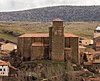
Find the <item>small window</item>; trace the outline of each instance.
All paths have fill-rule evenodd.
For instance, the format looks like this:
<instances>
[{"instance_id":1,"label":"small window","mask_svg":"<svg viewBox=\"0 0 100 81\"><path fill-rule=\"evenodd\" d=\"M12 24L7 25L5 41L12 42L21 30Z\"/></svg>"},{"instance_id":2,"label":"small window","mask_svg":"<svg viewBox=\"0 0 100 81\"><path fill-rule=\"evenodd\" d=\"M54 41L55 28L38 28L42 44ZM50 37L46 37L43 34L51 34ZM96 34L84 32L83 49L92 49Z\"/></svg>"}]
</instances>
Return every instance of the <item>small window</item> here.
<instances>
[{"instance_id":1,"label":"small window","mask_svg":"<svg viewBox=\"0 0 100 81\"><path fill-rule=\"evenodd\" d=\"M95 68L98 69L98 67Z\"/></svg>"},{"instance_id":2,"label":"small window","mask_svg":"<svg viewBox=\"0 0 100 81\"><path fill-rule=\"evenodd\" d=\"M5 67L3 70L5 71Z\"/></svg>"},{"instance_id":3,"label":"small window","mask_svg":"<svg viewBox=\"0 0 100 81\"><path fill-rule=\"evenodd\" d=\"M1 69L0 69L1 72L3 70Z\"/></svg>"},{"instance_id":4,"label":"small window","mask_svg":"<svg viewBox=\"0 0 100 81\"><path fill-rule=\"evenodd\" d=\"M79 43L82 43L82 41L79 41Z\"/></svg>"}]
</instances>

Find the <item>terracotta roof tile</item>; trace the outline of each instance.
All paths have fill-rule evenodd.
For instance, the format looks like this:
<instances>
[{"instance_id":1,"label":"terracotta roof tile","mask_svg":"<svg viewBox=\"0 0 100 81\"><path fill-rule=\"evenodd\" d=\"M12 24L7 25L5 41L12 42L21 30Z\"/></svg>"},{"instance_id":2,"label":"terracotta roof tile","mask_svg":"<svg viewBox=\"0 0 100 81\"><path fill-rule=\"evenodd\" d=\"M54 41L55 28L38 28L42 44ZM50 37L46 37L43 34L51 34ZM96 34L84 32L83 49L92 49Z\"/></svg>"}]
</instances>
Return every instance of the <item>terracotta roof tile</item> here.
<instances>
[{"instance_id":1,"label":"terracotta roof tile","mask_svg":"<svg viewBox=\"0 0 100 81\"><path fill-rule=\"evenodd\" d=\"M79 37L76 35L68 33L64 33L64 37Z\"/></svg>"},{"instance_id":2,"label":"terracotta roof tile","mask_svg":"<svg viewBox=\"0 0 100 81\"><path fill-rule=\"evenodd\" d=\"M42 34L38 33L34 33L36 34L24 34L18 37L49 37L49 33L40 33ZM64 37L79 37L76 35L68 33L64 33Z\"/></svg>"},{"instance_id":3,"label":"terracotta roof tile","mask_svg":"<svg viewBox=\"0 0 100 81\"><path fill-rule=\"evenodd\" d=\"M9 63L5 61L0 60L0 65L9 65Z\"/></svg>"},{"instance_id":4,"label":"terracotta roof tile","mask_svg":"<svg viewBox=\"0 0 100 81\"><path fill-rule=\"evenodd\" d=\"M87 54L88 55L93 53L90 52L85 52L82 54Z\"/></svg>"},{"instance_id":5,"label":"terracotta roof tile","mask_svg":"<svg viewBox=\"0 0 100 81\"><path fill-rule=\"evenodd\" d=\"M35 42L37 43L33 43L32 46L48 46L48 44L44 44L40 42Z\"/></svg>"},{"instance_id":6,"label":"terracotta roof tile","mask_svg":"<svg viewBox=\"0 0 100 81\"><path fill-rule=\"evenodd\" d=\"M10 63L2 60L0 60L0 66L9 66L11 68L15 70L18 70L16 68L10 65Z\"/></svg>"},{"instance_id":7,"label":"terracotta roof tile","mask_svg":"<svg viewBox=\"0 0 100 81\"><path fill-rule=\"evenodd\" d=\"M49 34L47 33L40 33L42 34L38 33L34 33L36 34L24 34L18 37L49 37Z\"/></svg>"}]
</instances>

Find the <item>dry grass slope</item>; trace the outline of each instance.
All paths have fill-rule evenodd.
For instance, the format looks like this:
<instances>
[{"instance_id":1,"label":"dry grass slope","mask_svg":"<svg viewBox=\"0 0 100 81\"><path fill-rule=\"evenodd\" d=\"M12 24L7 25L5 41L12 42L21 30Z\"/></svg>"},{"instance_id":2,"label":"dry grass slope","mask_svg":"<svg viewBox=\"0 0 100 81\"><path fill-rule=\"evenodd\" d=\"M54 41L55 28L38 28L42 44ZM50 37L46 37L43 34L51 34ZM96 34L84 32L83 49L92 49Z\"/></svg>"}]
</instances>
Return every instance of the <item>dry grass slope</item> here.
<instances>
[{"instance_id":1,"label":"dry grass slope","mask_svg":"<svg viewBox=\"0 0 100 81\"><path fill-rule=\"evenodd\" d=\"M48 32L48 27L51 27L52 25L52 23L50 22L0 22L0 38L2 38L10 40L16 42L17 40L17 36L25 33L37 33L35 32L41 33ZM91 38L93 38L93 32L97 25L98 27L100 24L100 22L64 22L65 30L65 32L72 33L77 35L86 37Z\"/></svg>"}]
</instances>

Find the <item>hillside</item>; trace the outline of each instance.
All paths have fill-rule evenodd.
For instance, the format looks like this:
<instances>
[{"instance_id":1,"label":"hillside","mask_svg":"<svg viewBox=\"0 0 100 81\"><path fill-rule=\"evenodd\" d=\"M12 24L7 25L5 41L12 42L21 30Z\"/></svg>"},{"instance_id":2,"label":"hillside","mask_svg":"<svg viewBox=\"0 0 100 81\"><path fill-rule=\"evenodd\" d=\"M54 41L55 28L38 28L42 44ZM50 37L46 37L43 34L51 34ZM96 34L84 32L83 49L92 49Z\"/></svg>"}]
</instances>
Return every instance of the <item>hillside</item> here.
<instances>
[{"instance_id":1,"label":"hillside","mask_svg":"<svg viewBox=\"0 0 100 81\"><path fill-rule=\"evenodd\" d=\"M86 21L84 22L89 21L100 21L100 6L52 6L54 7L49 7L41 8L26 10L22 11L10 12L0 12L0 21L37 21L35 22L40 21L51 21L51 20L56 18L60 18L66 21L72 21L70 22L77 21Z\"/></svg>"},{"instance_id":2,"label":"hillside","mask_svg":"<svg viewBox=\"0 0 100 81\"><path fill-rule=\"evenodd\" d=\"M3 39L9 40L15 42L17 42L17 36L18 36L25 33L37 33L35 32L40 33L44 33L49 31L48 28L49 27L53 26L52 25L52 23L50 22L10 22L6 21L8 22L0 22L0 38L5 38ZM98 26L100 26L100 22L64 22L65 32L70 33L77 34L75 35L87 37L89 38L93 38L93 34L94 30L98 24Z\"/></svg>"}]
</instances>

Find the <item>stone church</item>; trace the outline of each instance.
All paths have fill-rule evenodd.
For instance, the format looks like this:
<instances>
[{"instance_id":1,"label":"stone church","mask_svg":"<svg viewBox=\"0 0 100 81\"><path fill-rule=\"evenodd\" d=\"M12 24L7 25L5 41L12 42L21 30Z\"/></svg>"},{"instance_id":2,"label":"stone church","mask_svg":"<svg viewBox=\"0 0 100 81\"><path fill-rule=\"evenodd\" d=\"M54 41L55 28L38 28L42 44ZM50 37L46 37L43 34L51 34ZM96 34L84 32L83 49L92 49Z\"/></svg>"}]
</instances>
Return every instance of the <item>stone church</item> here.
<instances>
[{"instance_id":1,"label":"stone church","mask_svg":"<svg viewBox=\"0 0 100 81\"><path fill-rule=\"evenodd\" d=\"M18 51L19 55L23 58L23 61L28 61L42 59L48 59L56 61L66 61L68 59L75 63L79 63L80 56L79 55L79 37L75 35L67 33L64 33L64 27L63 23L64 24L63 20L59 19L56 19L52 21L52 27L49 27L49 33L42 33L26 34L22 35L18 37Z\"/></svg>"}]
</instances>

